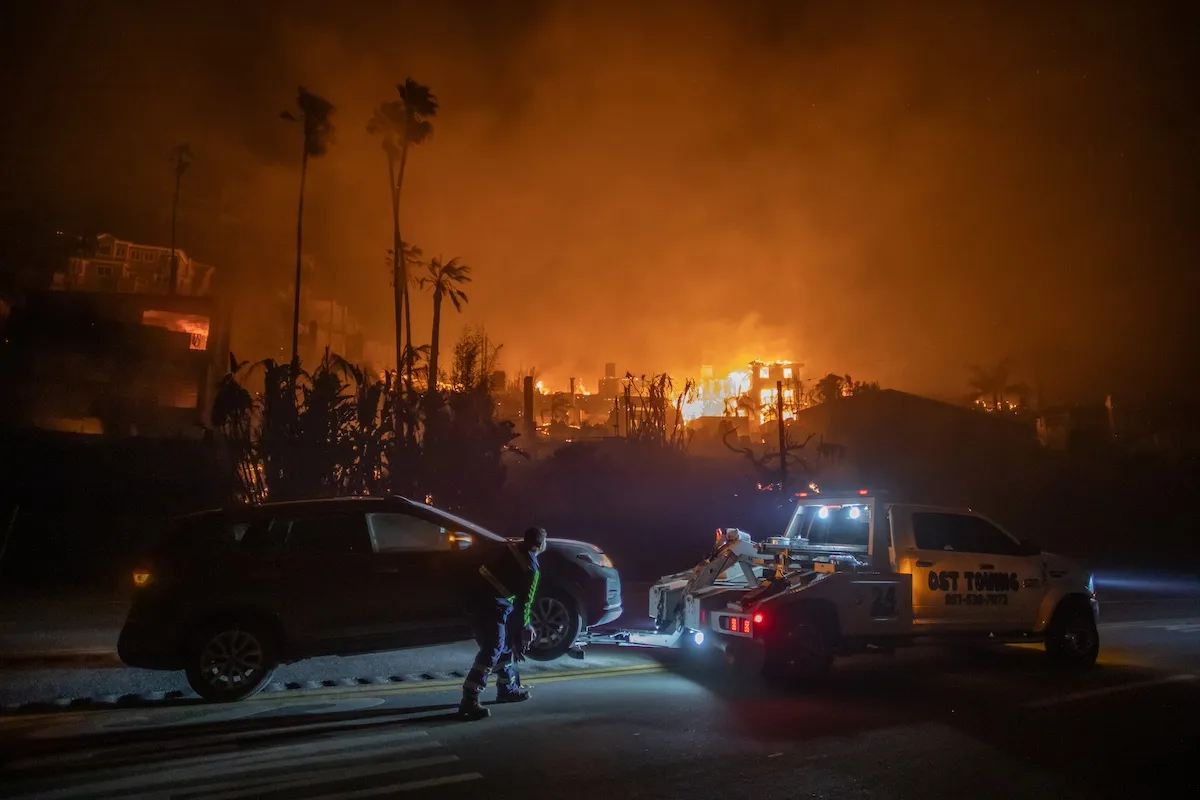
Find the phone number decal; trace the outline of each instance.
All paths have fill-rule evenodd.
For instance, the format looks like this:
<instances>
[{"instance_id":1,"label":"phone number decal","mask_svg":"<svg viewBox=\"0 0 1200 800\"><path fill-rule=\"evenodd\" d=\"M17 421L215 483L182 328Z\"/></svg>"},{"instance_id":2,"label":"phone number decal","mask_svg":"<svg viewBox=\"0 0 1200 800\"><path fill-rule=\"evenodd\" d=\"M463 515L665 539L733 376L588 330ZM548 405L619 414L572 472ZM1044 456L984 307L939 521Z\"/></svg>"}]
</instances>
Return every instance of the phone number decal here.
<instances>
[{"instance_id":1,"label":"phone number decal","mask_svg":"<svg viewBox=\"0 0 1200 800\"><path fill-rule=\"evenodd\" d=\"M944 596L946 605L989 606L1006 606L1008 603L1008 594L946 594Z\"/></svg>"}]
</instances>

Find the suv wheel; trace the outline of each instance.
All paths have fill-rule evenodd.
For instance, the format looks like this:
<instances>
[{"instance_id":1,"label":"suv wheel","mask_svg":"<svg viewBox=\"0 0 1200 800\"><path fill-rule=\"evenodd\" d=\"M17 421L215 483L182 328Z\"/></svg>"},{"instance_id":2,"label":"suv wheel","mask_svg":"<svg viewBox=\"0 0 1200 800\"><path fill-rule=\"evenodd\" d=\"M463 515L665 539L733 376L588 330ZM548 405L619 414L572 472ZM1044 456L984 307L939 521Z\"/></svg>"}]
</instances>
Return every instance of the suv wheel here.
<instances>
[{"instance_id":1,"label":"suv wheel","mask_svg":"<svg viewBox=\"0 0 1200 800\"><path fill-rule=\"evenodd\" d=\"M551 661L564 655L573 646L583 627L583 621L573 599L565 593L555 588L549 587L536 598L531 613L531 622L536 634L536 639L527 655L530 659L541 661Z\"/></svg>"},{"instance_id":2,"label":"suv wheel","mask_svg":"<svg viewBox=\"0 0 1200 800\"><path fill-rule=\"evenodd\" d=\"M232 621L204 625L192 639L186 654L186 674L189 685L202 698L211 702L232 702L253 696L266 686L277 664L273 639L260 626Z\"/></svg>"},{"instance_id":3,"label":"suv wheel","mask_svg":"<svg viewBox=\"0 0 1200 800\"><path fill-rule=\"evenodd\" d=\"M1099 639L1094 617L1089 609L1078 604L1071 603L1062 605L1055 613L1046 631L1045 648L1048 655L1054 660L1078 666L1090 666L1095 664L1099 649Z\"/></svg>"}]
</instances>

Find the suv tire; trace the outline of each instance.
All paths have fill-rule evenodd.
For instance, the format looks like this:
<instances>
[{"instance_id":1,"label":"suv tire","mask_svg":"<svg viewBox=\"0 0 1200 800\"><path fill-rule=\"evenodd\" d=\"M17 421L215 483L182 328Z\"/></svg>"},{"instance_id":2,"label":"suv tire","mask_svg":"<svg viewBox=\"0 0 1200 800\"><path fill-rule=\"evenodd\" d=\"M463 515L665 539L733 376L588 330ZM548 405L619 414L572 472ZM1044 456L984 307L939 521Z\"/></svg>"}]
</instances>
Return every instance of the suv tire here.
<instances>
[{"instance_id":1,"label":"suv tire","mask_svg":"<svg viewBox=\"0 0 1200 800\"><path fill-rule=\"evenodd\" d=\"M190 638L185 651L185 671L189 686L203 699L210 702L233 702L251 697L266 687L277 665L277 647L274 636L260 623L231 618L208 622L200 626Z\"/></svg>"},{"instance_id":2,"label":"suv tire","mask_svg":"<svg viewBox=\"0 0 1200 800\"><path fill-rule=\"evenodd\" d=\"M550 661L560 658L573 646L583 628L583 620L575 601L570 595L556 587L550 586L538 594L534 601L531 618L538 636L527 654L528 658L538 661Z\"/></svg>"}]
</instances>

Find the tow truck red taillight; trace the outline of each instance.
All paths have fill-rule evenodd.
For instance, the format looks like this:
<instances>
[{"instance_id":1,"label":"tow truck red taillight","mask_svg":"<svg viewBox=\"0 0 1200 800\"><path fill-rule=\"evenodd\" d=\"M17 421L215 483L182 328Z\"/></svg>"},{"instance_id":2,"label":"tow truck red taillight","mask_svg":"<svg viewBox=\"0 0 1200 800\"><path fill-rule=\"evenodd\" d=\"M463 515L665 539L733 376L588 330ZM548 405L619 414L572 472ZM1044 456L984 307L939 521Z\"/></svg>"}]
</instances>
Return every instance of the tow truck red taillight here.
<instances>
[{"instance_id":1,"label":"tow truck red taillight","mask_svg":"<svg viewBox=\"0 0 1200 800\"><path fill-rule=\"evenodd\" d=\"M761 613L756 613L753 617L753 623L757 625L763 623L764 619L764 615L760 612Z\"/></svg>"},{"instance_id":2,"label":"tow truck red taillight","mask_svg":"<svg viewBox=\"0 0 1200 800\"><path fill-rule=\"evenodd\" d=\"M752 635L753 628L751 619L747 617L727 616L720 616L718 619L718 628L723 631L746 636Z\"/></svg>"}]
</instances>

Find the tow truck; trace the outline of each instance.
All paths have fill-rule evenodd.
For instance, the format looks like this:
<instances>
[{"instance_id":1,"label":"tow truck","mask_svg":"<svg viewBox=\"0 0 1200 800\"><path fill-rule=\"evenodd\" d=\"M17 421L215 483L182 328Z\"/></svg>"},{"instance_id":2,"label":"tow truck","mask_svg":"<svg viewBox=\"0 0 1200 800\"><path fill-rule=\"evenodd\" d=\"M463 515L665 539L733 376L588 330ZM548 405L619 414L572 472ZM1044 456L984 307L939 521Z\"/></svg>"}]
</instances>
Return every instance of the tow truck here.
<instances>
[{"instance_id":1,"label":"tow truck","mask_svg":"<svg viewBox=\"0 0 1200 800\"><path fill-rule=\"evenodd\" d=\"M649 613L655 629L586 635L578 644L718 649L732 660L754 663L766 678L817 678L827 672L836 656L870 652L889 653L900 647L929 642L982 639L992 642L1041 642L1051 658L1076 665L1094 665L1098 652L1098 607L1093 578L1079 565L1015 537L987 517L969 509L891 502L881 493L861 489L837 494L797 492L794 510L783 533L757 542L738 528L717 529L712 553L692 569L660 578L649 591Z\"/></svg>"}]
</instances>

